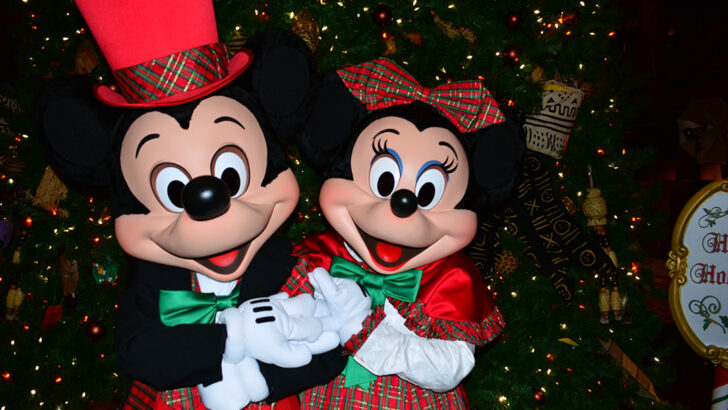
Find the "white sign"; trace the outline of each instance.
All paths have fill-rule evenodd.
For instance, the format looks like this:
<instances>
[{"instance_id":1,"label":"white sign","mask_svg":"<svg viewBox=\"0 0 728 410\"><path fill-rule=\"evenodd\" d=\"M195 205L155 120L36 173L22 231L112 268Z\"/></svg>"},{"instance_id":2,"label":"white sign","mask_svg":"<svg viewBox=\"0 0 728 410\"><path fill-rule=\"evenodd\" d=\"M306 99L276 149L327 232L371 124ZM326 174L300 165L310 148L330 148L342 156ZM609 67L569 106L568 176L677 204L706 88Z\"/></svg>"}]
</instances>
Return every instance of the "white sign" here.
<instances>
[{"instance_id":1,"label":"white sign","mask_svg":"<svg viewBox=\"0 0 728 410\"><path fill-rule=\"evenodd\" d=\"M672 248L667 263L671 279L669 293L671 310L678 328L690 346L699 354L715 363L728 368L728 179L709 184L689 200L677 220L672 239Z\"/></svg>"}]
</instances>

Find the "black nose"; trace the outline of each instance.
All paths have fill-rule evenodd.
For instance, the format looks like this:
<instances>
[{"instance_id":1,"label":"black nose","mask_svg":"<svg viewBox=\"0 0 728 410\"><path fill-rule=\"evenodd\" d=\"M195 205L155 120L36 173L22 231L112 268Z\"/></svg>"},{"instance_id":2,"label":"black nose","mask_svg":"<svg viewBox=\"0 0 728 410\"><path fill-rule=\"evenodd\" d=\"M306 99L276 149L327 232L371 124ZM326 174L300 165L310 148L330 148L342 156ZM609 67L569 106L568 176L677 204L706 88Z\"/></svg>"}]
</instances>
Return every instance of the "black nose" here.
<instances>
[{"instance_id":1,"label":"black nose","mask_svg":"<svg viewBox=\"0 0 728 410\"><path fill-rule=\"evenodd\" d=\"M202 221L213 219L225 213L230 207L230 193L225 183L221 180L212 176L201 176L193 179L183 188L182 195L182 201L184 209L193 220Z\"/></svg>"},{"instance_id":2,"label":"black nose","mask_svg":"<svg viewBox=\"0 0 728 410\"><path fill-rule=\"evenodd\" d=\"M390 206L394 215L401 218L405 218L413 214L417 208L417 198L413 192L405 189L402 189L395 192L392 195L390 199Z\"/></svg>"}]
</instances>

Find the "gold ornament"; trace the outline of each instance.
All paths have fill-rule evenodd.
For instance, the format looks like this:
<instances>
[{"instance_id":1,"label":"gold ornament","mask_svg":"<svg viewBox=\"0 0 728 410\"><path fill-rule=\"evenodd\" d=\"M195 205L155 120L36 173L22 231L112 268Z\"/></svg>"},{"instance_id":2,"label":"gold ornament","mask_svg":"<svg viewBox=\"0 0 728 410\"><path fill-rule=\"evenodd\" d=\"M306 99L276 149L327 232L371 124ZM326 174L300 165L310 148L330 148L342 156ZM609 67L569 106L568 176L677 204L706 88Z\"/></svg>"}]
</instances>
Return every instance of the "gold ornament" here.
<instances>
[{"instance_id":1,"label":"gold ornament","mask_svg":"<svg viewBox=\"0 0 728 410\"><path fill-rule=\"evenodd\" d=\"M229 55L231 56L233 55L242 49L247 40L247 36L238 34L234 36L229 40L225 44Z\"/></svg>"},{"instance_id":2,"label":"gold ornament","mask_svg":"<svg viewBox=\"0 0 728 410\"><path fill-rule=\"evenodd\" d=\"M80 44L76 52L74 62L74 67L77 74L85 75L90 73L101 61L99 51L94 42L89 39L87 39Z\"/></svg>"},{"instance_id":3,"label":"gold ornament","mask_svg":"<svg viewBox=\"0 0 728 410\"><path fill-rule=\"evenodd\" d=\"M529 74L530 75L526 78L529 80L533 83L537 83L543 80L544 76L544 70L542 67L538 66Z\"/></svg>"},{"instance_id":4,"label":"gold ornament","mask_svg":"<svg viewBox=\"0 0 728 410\"><path fill-rule=\"evenodd\" d=\"M583 211L587 218L587 225L591 227L606 225L606 217L607 213L606 202L601 196L601 192L599 188L588 188L587 191L586 199L583 204Z\"/></svg>"},{"instance_id":5,"label":"gold ornament","mask_svg":"<svg viewBox=\"0 0 728 410\"><path fill-rule=\"evenodd\" d=\"M21 248L19 245L13 253L12 259L12 263L14 264L20 264L21 262Z\"/></svg>"},{"instance_id":6,"label":"gold ornament","mask_svg":"<svg viewBox=\"0 0 728 410\"><path fill-rule=\"evenodd\" d=\"M440 28L445 36L450 39L453 39L459 36L461 36L471 43L475 42L477 38L473 31L465 27L459 27L455 26L452 22L442 20L435 12L433 9L431 13L433 17L434 21Z\"/></svg>"},{"instance_id":7,"label":"gold ornament","mask_svg":"<svg viewBox=\"0 0 728 410\"><path fill-rule=\"evenodd\" d=\"M495 270L500 274L509 275L514 273L518 268L518 261L516 257L509 251L504 251L497 256L495 260Z\"/></svg>"},{"instance_id":8,"label":"gold ornament","mask_svg":"<svg viewBox=\"0 0 728 410\"><path fill-rule=\"evenodd\" d=\"M385 39L386 50L383 52L383 56L389 56L394 55L397 51L396 42L393 36L386 36Z\"/></svg>"},{"instance_id":9,"label":"gold ornament","mask_svg":"<svg viewBox=\"0 0 728 410\"><path fill-rule=\"evenodd\" d=\"M320 30L317 22L312 15L307 9L301 9L294 17L292 30L305 42L314 54L319 43Z\"/></svg>"},{"instance_id":10,"label":"gold ornament","mask_svg":"<svg viewBox=\"0 0 728 410\"><path fill-rule=\"evenodd\" d=\"M68 211L58 208L58 203L66 198L68 190L67 186L59 179L50 166L47 166L39 185L33 198L33 205L37 206L52 212L57 213L64 217L68 217Z\"/></svg>"},{"instance_id":11,"label":"gold ornament","mask_svg":"<svg viewBox=\"0 0 728 410\"><path fill-rule=\"evenodd\" d=\"M24 298L24 294L21 288L16 287L16 285L11 285L11 287L6 298L6 316L5 316L7 320L13 320L17 317L18 310L21 305Z\"/></svg>"}]
</instances>

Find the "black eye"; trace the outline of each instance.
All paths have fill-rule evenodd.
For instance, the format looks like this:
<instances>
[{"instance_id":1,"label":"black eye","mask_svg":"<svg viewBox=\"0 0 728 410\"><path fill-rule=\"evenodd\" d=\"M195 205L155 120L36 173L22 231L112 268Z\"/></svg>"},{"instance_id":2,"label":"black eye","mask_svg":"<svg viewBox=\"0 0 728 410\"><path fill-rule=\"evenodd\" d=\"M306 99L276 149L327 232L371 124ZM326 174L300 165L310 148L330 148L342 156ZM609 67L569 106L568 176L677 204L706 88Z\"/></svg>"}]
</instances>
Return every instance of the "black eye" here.
<instances>
[{"instance_id":1,"label":"black eye","mask_svg":"<svg viewBox=\"0 0 728 410\"><path fill-rule=\"evenodd\" d=\"M438 203L442 197L446 186L446 177L444 171L439 167L435 166L427 169L418 177L416 184L415 193L417 197L418 206L423 209L430 209Z\"/></svg>"},{"instance_id":2,"label":"black eye","mask_svg":"<svg viewBox=\"0 0 728 410\"><path fill-rule=\"evenodd\" d=\"M400 171L397 162L389 155L383 155L374 160L371 166L369 179L370 183L370 188L375 195L381 198L386 198L393 192L399 181L400 177Z\"/></svg>"},{"instance_id":3,"label":"black eye","mask_svg":"<svg viewBox=\"0 0 728 410\"><path fill-rule=\"evenodd\" d=\"M222 180L227 186L230 192L232 198L236 198L246 191L249 180L249 167L247 158L244 153L239 147L230 145L222 148L217 152L213 158L212 165L212 171L214 176Z\"/></svg>"},{"instance_id":4,"label":"black eye","mask_svg":"<svg viewBox=\"0 0 728 410\"><path fill-rule=\"evenodd\" d=\"M182 190L190 179L186 171L177 165L169 163L165 163L157 165L152 172L152 187L155 195L160 203L169 211L178 213L183 211L182 198Z\"/></svg>"}]
</instances>

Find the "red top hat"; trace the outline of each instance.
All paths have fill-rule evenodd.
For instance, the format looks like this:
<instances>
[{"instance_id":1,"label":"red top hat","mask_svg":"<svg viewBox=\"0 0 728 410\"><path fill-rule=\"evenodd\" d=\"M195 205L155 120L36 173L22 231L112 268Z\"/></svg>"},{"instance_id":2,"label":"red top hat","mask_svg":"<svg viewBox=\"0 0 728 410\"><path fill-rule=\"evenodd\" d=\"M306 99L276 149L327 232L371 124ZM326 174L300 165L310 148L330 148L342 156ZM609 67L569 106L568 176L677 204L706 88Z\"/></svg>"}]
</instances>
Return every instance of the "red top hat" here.
<instances>
[{"instance_id":1,"label":"red top hat","mask_svg":"<svg viewBox=\"0 0 728 410\"><path fill-rule=\"evenodd\" d=\"M118 92L105 85L98 85L93 89L97 99L108 105L123 107L149 107L181 104L208 94L224 86L243 72L252 61L252 53L244 48L229 60L225 45L219 42L212 0L75 0L101 50L113 71Z\"/></svg>"}]
</instances>

